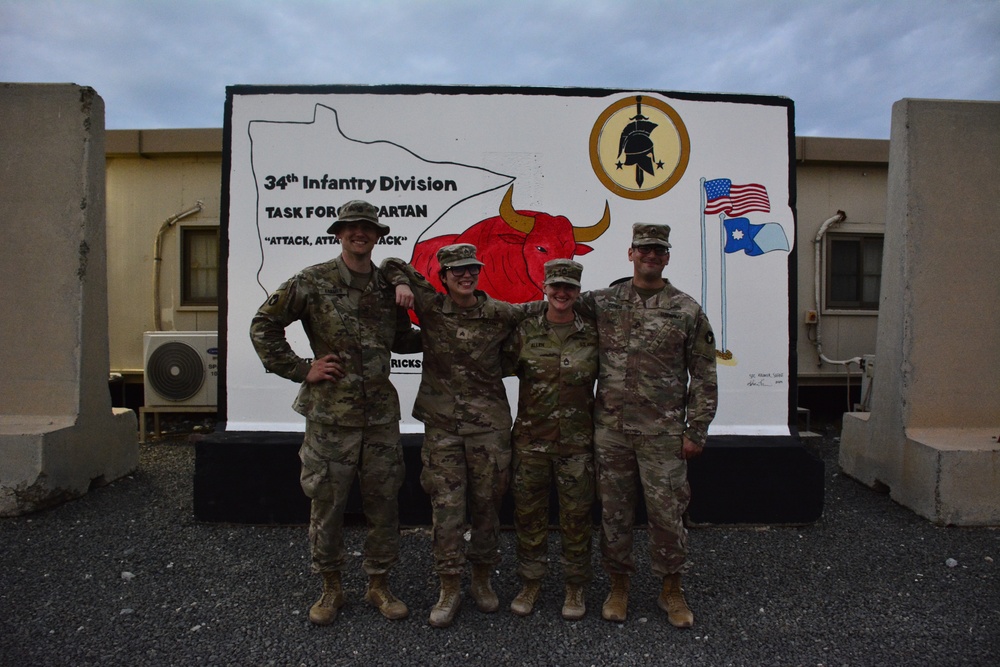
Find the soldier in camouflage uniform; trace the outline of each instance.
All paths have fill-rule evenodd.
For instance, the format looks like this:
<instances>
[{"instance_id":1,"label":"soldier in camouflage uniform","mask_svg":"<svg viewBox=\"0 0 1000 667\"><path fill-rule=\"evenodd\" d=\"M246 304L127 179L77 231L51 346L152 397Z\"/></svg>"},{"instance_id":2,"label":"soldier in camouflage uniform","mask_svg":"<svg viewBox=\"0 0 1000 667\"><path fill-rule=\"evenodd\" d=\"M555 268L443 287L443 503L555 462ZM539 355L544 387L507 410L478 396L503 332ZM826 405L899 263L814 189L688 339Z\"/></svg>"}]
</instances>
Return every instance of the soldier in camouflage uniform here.
<instances>
[{"instance_id":1,"label":"soldier in camouflage uniform","mask_svg":"<svg viewBox=\"0 0 1000 667\"><path fill-rule=\"evenodd\" d=\"M468 243L445 246L436 253L447 294L440 293L412 267L394 259L382 263L384 272L397 287L397 303L413 307L419 317L424 353L422 377L412 416L425 423L421 484L432 500L434 568L441 580L441 594L429 617L432 627L450 626L461 602L461 577L467 558L472 564L471 594L480 612L495 612L500 604L490 584L491 571L498 562L499 508L509 475L511 415L502 376L501 347L522 316L519 307L493 299L476 288L482 263L476 257L476 247ZM467 505L471 518L471 539L466 557L464 540Z\"/></svg>"},{"instance_id":2,"label":"soldier in camouflage uniform","mask_svg":"<svg viewBox=\"0 0 1000 667\"><path fill-rule=\"evenodd\" d=\"M513 491L519 575L524 585L511 604L511 612L524 617L533 611L547 567L547 541L550 487L554 478L558 495L562 556L566 586L562 616L568 620L581 619L585 613L584 587L592 580L591 553L592 524L591 513L594 496L593 418L594 386L598 371L597 331L593 322L572 310L579 295L583 265L567 258L546 262L544 288L547 299L547 311L523 320L505 351L520 380L518 409L513 431Z\"/></svg>"},{"instance_id":3,"label":"soldier in camouflage uniform","mask_svg":"<svg viewBox=\"0 0 1000 667\"><path fill-rule=\"evenodd\" d=\"M312 569L323 577L324 591L309 612L309 620L318 625L332 624L345 601L340 577L346 561L343 534L343 518L348 496L355 474L359 477L363 507L369 526L364 548L363 567L369 578L365 599L389 619L406 618L409 609L388 590L387 573L398 560L400 541L398 527L398 494L405 475L399 435L400 410L397 394L389 379L390 351L412 353L420 351L419 333L411 327L406 310L396 306L393 288L370 260L375 243L390 230L378 220L375 206L357 199L344 204L328 233L335 235L342 246L342 254L334 260L306 268L281 285L259 309L249 329L255 349L268 370L302 385L292 407L306 418L306 434L300 451L302 488L311 501L310 536ZM299 320L308 336L315 359L300 358L286 341L285 327Z\"/></svg>"},{"instance_id":4,"label":"soldier in camouflage uniform","mask_svg":"<svg viewBox=\"0 0 1000 667\"><path fill-rule=\"evenodd\" d=\"M682 593L680 575L687 570L687 533L682 520L690 498L686 461L701 453L718 399L714 335L702 307L661 276L670 259L669 226L638 223L633 226L633 244L627 253L634 269L632 280L580 296L581 311L596 316L599 334L600 370L595 409L595 448L602 513L601 549L603 565L611 578L611 591L601 611L606 620L622 622L626 617L630 574L634 572L632 528L638 488L643 487L648 516L652 571L664 581L658 603L675 627L691 627L694 619Z\"/></svg>"}]
</instances>

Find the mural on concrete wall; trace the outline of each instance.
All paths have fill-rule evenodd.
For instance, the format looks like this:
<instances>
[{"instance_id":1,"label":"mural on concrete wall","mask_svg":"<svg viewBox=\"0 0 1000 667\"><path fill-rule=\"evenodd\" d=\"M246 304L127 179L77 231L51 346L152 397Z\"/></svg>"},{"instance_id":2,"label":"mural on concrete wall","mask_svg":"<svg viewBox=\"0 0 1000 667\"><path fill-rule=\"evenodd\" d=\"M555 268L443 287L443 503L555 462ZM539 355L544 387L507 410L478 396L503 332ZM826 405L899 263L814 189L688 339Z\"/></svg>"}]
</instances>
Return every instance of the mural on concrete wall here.
<instances>
[{"instance_id":1,"label":"mural on concrete wall","mask_svg":"<svg viewBox=\"0 0 1000 667\"><path fill-rule=\"evenodd\" d=\"M229 89L227 174L229 209L224 214L228 248L226 396L228 430L301 430L303 420L290 409L296 386L264 372L247 338L250 318L272 289L299 270L339 255L336 239L326 233L341 203L359 198L373 202L392 231L376 246L375 262L392 255L409 261L440 289L435 253L443 244L473 242L485 264L478 286L495 298L519 303L542 298L543 262L562 256L584 264L584 289L597 289L632 274L627 255L633 222L669 223L673 248L665 276L700 302L713 322L719 344L720 409L712 434L783 435L788 434L789 350L789 239L794 239L794 212L790 206L791 102L782 98L569 89L378 87L265 88L248 86ZM422 428L409 414L419 382L420 355L393 357L393 380L400 394L405 432ZM305 336L295 325L287 334L301 356L311 356Z\"/></svg>"}]
</instances>

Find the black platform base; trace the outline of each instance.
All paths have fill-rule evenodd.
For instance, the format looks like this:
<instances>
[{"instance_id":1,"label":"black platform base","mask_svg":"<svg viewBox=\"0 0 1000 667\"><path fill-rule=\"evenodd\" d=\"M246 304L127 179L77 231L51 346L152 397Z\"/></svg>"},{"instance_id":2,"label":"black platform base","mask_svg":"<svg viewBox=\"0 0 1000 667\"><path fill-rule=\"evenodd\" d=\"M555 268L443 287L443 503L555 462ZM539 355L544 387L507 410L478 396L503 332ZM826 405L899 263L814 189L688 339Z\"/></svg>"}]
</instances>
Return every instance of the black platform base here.
<instances>
[{"instance_id":1,"label":"black platform base","mask_svg":"<svg viewBox=\"0 0 1000 667\"><path fill-rule=\"evenodd\" d=\"M303 437L302 433L278 432L227 432L209 435L196 444L194 485L194 515L198 521L255 524L308 524L310 503L299 485L300 464L298 453ZM400 520L405 525L431 525L430 499L419 484L421 435L402 435L404 458L407 473L400 495ZM349 496L347 509L348 519L364 520L358 483L355 479Z\"/></svg>"},{"instance_id":2,"label":"black platform base","mask_svg":"<svg viewBox=\"0 0 1000 667\"><path fill-rule=\"evenodd\" d=\"M702 456L688 467L693 496L688 513L690 524L807 524L822 517L824 469L822 461L805 449L797 438L732 436L711 438ZM307 524L310 505L299 484L301 433L261 432L217 432L196 444L193 511L198 521L249 524ZM430 499L419 484L421 434L407 434L402 437L407 474L400 495L400 523L407 526L431 525ZM349 497L346 522L364 522L357 481ZM508 526L513 524L513 503L508 492L501 510L501 521ZM559 522L554 494L549 508L553 526ZM646 522L645 508L640 504L636 518L638 524ZM595 521L599 520L599 508L595 507Z\"/></svg>"},{"instance_id":3,"label":"black platform base","mask_svg":"<svg viewBox=\"0 0 1000 667\"><path fill-rule=\"evenodd\" d=\"M797 437L730 436L712 437L702 455L689 464L689 476L693 496L688 511L689 525L744 524L788 525L813 523L822 517L824 501L824 465L821 459L805 448Z\"/></svg>"}]
</instances>

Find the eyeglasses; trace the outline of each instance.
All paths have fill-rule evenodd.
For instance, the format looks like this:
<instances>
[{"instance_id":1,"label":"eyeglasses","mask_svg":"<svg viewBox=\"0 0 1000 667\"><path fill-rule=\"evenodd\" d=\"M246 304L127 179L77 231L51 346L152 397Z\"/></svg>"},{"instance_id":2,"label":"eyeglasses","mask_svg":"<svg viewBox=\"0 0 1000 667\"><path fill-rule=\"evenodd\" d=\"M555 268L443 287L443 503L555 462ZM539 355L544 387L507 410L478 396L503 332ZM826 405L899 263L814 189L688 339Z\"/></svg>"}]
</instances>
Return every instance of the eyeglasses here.
<instances>
[{"instance_id":1,"label":"eyeglasses","mask_svg":"<svg viewBox=\"0 0 1000 667\"><path fill-rule=\"evenodd\" d=\"M482 268L478 265L466 265L468 266L450 267L446 267L445 270L449 272L452 276L457 278L466 275L467 273L472 276L478 276Z\"/></svg>"},{"instance_id":2,"label":"eyeglasses","mask_svg":"<svg viewBox=\"0 0 1000 667\"><path fill-rule=\"evenodd\" d=\"M651 244L645 244L643 245L633 246L633 249L644 255L652 253L658 256L664 256L669 254L669 248L661 245Z\"/></svg>"}]
</instances>

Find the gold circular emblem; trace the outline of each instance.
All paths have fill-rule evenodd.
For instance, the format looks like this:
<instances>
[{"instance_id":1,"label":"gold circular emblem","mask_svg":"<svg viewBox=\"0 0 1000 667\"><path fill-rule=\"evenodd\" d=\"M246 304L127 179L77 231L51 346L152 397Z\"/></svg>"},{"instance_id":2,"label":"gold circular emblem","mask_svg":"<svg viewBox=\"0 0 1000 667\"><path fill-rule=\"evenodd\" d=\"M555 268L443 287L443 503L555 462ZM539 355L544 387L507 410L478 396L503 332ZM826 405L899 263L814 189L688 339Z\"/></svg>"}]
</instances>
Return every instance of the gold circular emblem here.
<instances>
[{"instance_id":1,"label":"gold circular emblem","mask_svg":"<svg viewBox=\"0 0 1000 667\"><path fill-rule=\"evenodd\" d=\"M678 183L687 168L690 155L690 139L686 128L678 113L669 105L659 99L642 95L637 95L614 102L599 116L591 131L589 147L591 164L598 178L612 192L623 197L636 200L652 199L665 193Z\"/></svg>"}]
</instances>

